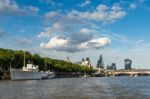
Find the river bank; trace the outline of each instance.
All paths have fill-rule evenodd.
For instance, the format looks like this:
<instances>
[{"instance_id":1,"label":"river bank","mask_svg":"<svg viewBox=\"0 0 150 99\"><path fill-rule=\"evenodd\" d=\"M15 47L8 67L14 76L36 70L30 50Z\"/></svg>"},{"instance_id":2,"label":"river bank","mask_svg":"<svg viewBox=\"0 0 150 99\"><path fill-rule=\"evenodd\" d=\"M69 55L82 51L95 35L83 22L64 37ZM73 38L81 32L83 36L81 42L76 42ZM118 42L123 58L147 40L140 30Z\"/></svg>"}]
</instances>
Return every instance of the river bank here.
<instances>
[{"instance_id":1,"label":"river bank","mask_svg":"<svg viewBox=\"0 0 150 99\"><path fill-rule=\"evenodd\" d=\"M67 72L55 72L55 78L64 78L77 77L82 77L86 75L86 76L91 77L91 74L79 73L69 72L71 73ZM1 72L0 75L0 80L10 80L10 72L6 71L5 72Z\"/></svg>"},{"instance_id":2,"label":"river bank","mask_svg":"<svg viewBox=\"0 0 150 99\"><path fill-rule=\"evenodd\" d=\"M150 75L140 75L142 74L138 75L134 75L136 76L127 74L117 75L108 75L108 73L83 73L77 72L79 73L71 72L55 72L55 78L64 78L79 77L112 77L116 76L114 77L127 76L131 76L135 77L140 76L150 76ZM6 72L0 72L0 80L10 80L10 72L8 71L4 71Z\"/></svg>"}]
</instances>

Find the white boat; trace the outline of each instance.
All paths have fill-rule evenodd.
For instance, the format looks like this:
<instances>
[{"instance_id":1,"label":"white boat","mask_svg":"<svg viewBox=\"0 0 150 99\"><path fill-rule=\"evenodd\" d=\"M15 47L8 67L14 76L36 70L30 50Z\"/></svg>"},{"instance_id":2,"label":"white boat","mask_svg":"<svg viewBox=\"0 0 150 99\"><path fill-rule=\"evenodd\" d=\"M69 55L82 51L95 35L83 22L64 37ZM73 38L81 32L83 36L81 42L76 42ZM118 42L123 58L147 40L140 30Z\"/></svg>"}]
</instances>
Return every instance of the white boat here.
<instances>
[{"instance_id":1,"label":"white boat","mask_svg":"<svg viewBox=\"0 0 150 99\"><path fill-rule=\"evenodd\" d=\"M24 65L22 69L14 69L10 67L10 72L11 80L32 80L45 79L54 78L55 77L55 73L53 72L48 71L44 72L43 71L39 71L39 67L34 65L35 64L33 64L29 62L26 67L25 64L25 52L24 54Z\"/></svg>"},{"instance_id":2,"label":"white boat","mask_svg":"<svg viewBox=\"0 0 150 99\"><path fill-rule=\"evenodd\" d=\"M11 80L34 80L43 79L54 78L55 77L55 73L53 72L48 71L46 72L40 72L38 68L39 67L32 64L27 64L26 68L25 66L21 69L13 69L11 68L10 70Z\"/></svg>"}]
</instances>

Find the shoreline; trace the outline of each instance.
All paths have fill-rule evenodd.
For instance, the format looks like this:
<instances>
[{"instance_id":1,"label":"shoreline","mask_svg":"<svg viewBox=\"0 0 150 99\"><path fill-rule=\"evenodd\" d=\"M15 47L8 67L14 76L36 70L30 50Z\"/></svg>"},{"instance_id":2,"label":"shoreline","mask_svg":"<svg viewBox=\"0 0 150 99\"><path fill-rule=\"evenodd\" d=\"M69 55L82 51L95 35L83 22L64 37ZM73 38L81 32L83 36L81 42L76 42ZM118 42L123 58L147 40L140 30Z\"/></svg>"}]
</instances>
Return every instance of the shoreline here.
<instances>
[{"instance_id":1,"label":"shoreline","mask_svg":"<svg viewBox=\"0 0 150 99\"><path fill-rule=\"evenodd\" d=\"M81 73L77 73L71 72L73 73L63 72L56 72L55 77L56 78L79 78L94 77L109 77L107 78L112 77L123 77L127 76L132 77L141 77L150 76L150 75L134 75L136 76L130 75L118 75L112 76L114 75L108 75L99 73L98 75L94 75L91 73L92 74L88 73L90 74ZM11 80L10 77L10 73L7 71L2 74L1 72L0 79L1 80ZM45 80L47 79L42 79Z\"/></svg>"}]
</instances>

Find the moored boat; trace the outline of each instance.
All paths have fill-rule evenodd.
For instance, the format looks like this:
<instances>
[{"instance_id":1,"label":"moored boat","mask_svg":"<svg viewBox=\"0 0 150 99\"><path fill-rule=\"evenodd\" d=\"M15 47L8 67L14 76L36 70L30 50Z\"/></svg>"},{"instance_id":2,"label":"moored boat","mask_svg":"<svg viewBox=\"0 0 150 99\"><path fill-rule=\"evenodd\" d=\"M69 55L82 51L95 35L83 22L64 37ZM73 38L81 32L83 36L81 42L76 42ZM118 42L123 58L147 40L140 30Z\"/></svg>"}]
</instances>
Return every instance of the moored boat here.
<instances>
[{"instance_id":1,"label":"moored boat","mask_svg":"<svg viewBox=\"0 0 150 99\"><path fill-rule=\"evenodd\" d=\"M25 62L26 64L25 59L25 52L24 55L24 67L23 65L22 69L15 69L10 67L10 72L11 80L34 80L45 79L54 78L55 77L55 73L53 72L48 71L44 72L43 71L39 71L39 67L38 66L33 64L30 62L25 66Z\"/></svg>"},{"instance_id":2,"label":"moored boat","mask_svg":"<svg viewBox=\"0 0 150 99\"><path fill-rule=\"evenodd\" d=\"M10 70L11 80L36 80L46 78L44 79L48 78L46 79L50 78L54 78L55 77L55 73L53 72L48 71L46 72L40 72L38 68L39 67L32 64L27 64L26 68L25 66L21 69L13 69L11 68Z\"/></svg>"}]
</instances>

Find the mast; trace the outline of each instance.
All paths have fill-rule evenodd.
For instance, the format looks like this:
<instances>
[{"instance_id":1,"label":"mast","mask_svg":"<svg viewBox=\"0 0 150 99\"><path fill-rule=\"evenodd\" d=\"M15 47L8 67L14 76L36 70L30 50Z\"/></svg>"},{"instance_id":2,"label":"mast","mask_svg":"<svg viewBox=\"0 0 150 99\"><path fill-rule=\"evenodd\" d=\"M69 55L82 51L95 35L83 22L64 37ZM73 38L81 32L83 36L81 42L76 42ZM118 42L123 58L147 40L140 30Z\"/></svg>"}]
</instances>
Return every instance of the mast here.
<instances>
[{"instance_id":1,"label":"mast","mask_svg":"<svg viewBox=\"0 0 150 99\"><path fill-rule=\"evenodd\" d=\"M24 67L26 66L25 63L26 63L25 60L26 62L25 57L25 51L24 54L24 59L23 63Z\"/></svg>"},{"instance_id":2,"label":"mast","mask_svg":"<svg viewBox=\"0 0 150 99\"><path fill-rule=\"evenodd\" d=\"M44 67L44 71L47 71L47 62L45 57L44 61L45 65Z\"/></svg>"}]
</instances>

